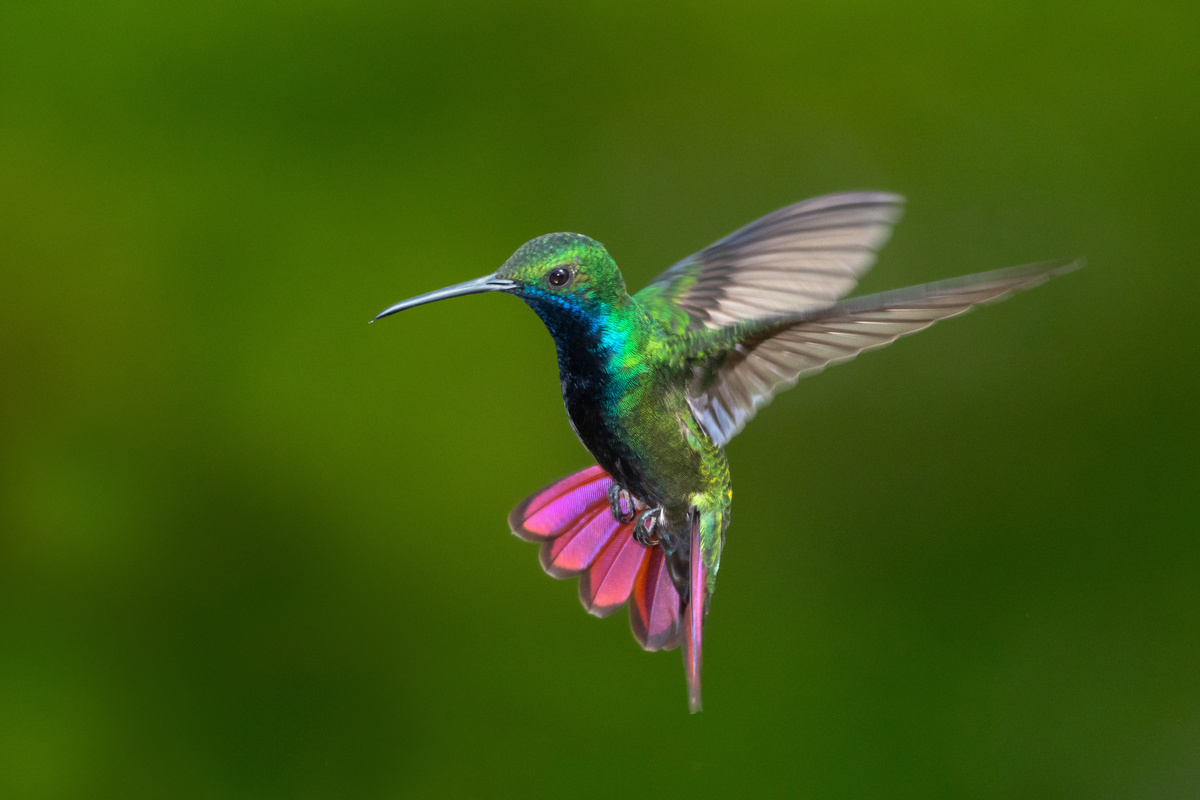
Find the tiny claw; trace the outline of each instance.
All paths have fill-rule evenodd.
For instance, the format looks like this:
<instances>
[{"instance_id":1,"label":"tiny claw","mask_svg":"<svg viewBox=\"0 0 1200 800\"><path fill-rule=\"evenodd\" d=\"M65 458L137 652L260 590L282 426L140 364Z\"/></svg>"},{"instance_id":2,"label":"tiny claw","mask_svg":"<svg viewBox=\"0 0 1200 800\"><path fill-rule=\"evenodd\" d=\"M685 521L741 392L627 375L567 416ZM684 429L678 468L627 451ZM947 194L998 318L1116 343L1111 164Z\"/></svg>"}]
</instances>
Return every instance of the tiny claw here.
<instances>
[{"instance_id":1,"label":"tiny claw","mask_svg":"<svg viewBox=\"0 0 1200 800\"><path fill-rule=\"evenodd\" d=\"M662 507L647 509L638 514L632 535L635 540L647 547L659 545L662 540L657 533L662 517Z\"/></svg>"},{"instance_id":2,"label":"tiny claw","mask_svg":"<svg viewBox=\"0 0 1200 800\"><path fill-rule=\"evenodd\" d=\"M613 517L619 522L623 524L633 521L636 514L635 502L631 494L614 482L609 488L607 495Z\"/></svg>"}]
</instances>

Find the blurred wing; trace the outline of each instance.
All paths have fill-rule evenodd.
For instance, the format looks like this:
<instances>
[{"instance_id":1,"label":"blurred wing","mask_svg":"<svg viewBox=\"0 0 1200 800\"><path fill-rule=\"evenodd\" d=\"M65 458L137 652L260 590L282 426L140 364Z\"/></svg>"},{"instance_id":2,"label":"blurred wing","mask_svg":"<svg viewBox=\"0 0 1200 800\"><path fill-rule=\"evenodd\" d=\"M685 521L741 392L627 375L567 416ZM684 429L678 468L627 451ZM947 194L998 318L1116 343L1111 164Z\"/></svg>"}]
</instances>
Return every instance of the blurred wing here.
<instances>
[{"instance_id":1,"label":"blurred wing","mask_svg":"<svg viewBox=\"0 0 1200 800\"><path fill-rule=\"evenodd\" d=\"M673 332L726 326L742 320L792 315L830 306L854 288L858 277L872 266L876 251L885 243L902 212L903 197L884 193L847 193L820 197L793 204L757 220L669 268L634 296L664 327Z\"/></svg>"},{"instance_id":2,"label":"blurred wing","mask_svg":"<svg viewBox=\"0 0 1200 800\"><path fill-rule=\"evenodd\" d=\"M1083 265L1080 261L1046 263L1005 269L856 298L796 319L758 325L740 325L729 328L727 344L707 348L694 372L688 398L694 413L718 446L724 446L779 391L791 387L800 378L823 370L828 365L848 361L863 351L887 345L899 337L924 329L939 320L960 314L978 305L999 301L1018 291L1040 285L1051 277Z\"/></svg>"}]
</instances>

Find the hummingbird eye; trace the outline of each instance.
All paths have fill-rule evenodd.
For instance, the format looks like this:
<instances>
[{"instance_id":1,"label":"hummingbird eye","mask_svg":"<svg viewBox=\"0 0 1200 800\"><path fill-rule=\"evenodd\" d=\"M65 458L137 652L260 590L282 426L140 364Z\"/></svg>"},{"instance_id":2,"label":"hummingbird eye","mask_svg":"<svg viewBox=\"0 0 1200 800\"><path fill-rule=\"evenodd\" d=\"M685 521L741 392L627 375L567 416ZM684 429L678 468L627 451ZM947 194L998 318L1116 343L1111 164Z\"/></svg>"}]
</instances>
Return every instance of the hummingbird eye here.
<instances>
[{"instance_id":1,"label":"hummingbird eye","mask_svg":"<svg viewBox=\"0 0 1200 800\"><path fill-rule=\"evenodd\" d=\"M573 276L573 272L569 267L561 266L550 271L547 275L547 280L552 287L560 288L569 283Z\"/></svg>"}]
</instances>

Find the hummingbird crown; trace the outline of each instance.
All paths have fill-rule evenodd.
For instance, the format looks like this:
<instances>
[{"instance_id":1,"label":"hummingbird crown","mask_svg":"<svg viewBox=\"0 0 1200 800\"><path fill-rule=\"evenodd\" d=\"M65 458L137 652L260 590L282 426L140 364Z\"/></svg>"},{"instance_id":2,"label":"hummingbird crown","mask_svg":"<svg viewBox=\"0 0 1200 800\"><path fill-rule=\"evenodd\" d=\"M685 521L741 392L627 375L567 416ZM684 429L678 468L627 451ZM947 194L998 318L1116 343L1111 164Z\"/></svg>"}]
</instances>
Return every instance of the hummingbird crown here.
<instances>
[{"instance_id":1,"label":"hummingbird crown","mask_svg":"<svg viewBox=\"0 0 1200 800\"><path fill-rule=\"evenodd\" d=\"M623 278L616 264L602 244L587 236L575 233L553 233L538 237L522 245L496 273L497 277L510 280L518 284L514 292L520 296L544 317L546 313L557 314L564 311L594 315L601 314L629 299Z\"/></svg>"}]
</instances>

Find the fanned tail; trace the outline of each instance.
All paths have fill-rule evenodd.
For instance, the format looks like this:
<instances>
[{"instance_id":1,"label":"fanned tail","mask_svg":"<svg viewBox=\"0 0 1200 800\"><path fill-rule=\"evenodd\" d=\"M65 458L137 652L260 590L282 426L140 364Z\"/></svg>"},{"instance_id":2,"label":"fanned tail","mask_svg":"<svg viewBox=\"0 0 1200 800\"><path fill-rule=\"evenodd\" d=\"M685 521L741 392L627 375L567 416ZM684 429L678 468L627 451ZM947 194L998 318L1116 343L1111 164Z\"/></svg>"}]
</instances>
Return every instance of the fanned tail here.
<instances>
[{"instance_id":1,"label":"fanned tail","mask_svg":"<svg viewBox=\"0 0 1200 800\"><path fill-rule=\"evenodd\" d=\"M579 596L586 611L600 618L612 614L633 597L630 613L631 632L643 648L651 651L678 647L680 640L680 597L671 580L660 547L646 547L633 539L634 522L622 523L613 517L606 494L614 481L598 464L554 483L526 499L508 515L511 532L524 540L541 543L540 562L545 572L558 579L580 575Z\"/></svg>"}]
</instances>

